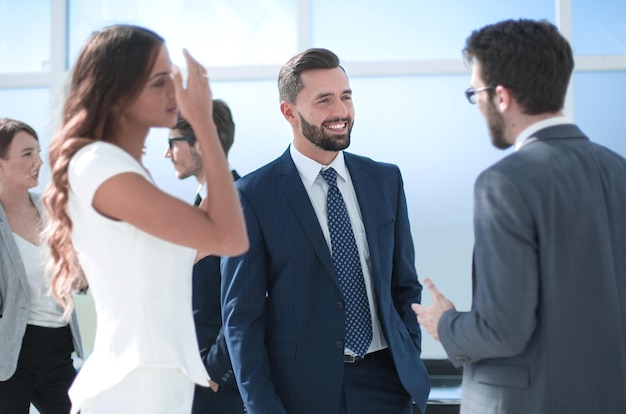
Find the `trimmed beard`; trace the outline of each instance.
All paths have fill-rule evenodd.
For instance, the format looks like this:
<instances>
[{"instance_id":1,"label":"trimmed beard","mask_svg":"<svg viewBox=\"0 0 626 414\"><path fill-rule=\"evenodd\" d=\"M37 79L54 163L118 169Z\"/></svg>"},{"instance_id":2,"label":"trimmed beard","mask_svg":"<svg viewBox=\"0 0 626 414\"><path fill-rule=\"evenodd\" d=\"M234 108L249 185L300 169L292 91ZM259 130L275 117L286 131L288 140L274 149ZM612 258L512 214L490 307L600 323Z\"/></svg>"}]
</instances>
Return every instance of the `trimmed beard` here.
<instances>
[{"instance_id":1,"label":"trimmed beard","mask_svg":"<svg viewBox=\"0 0 626 414\"><path fill-rule=\"evenodd\" d=\"M178 172L178 179L185 179L192 176L197 176L201 171L203 167L203 163L200 154L194 146L190 146L190 156L193 167L185 171Z\"/></svg>"},{"instance_id":2,"label":"trimmed beard","mask_svg":"<svg viewBox=\"0 0 626 414\"><path fill-rule=\"evenodd\" d=\"M302 115L298 112L301 124L302 134L312 143L323 150L328 151L337 152L346 149L350 144L350 135L353 124L351 118L338 118L325 121L325 123L340 122L346 122L348 129L347 133L339 135L335 134L332 135L328 134L323 126L318 127L306 121Z\"/></svg>"},{"instance_id":3,"label":"trimmed beard","mask_svg":"<svg viewBox=\"0 0 626 414\"><path fill-rule=\"evenodd\" d=\"M506 149L513 145L506 141L505 135L506 124L503 116L497 109L493 101L490 100L487 107L487 123L493 145L499 149Z\"/></svg>"}]
</instances>

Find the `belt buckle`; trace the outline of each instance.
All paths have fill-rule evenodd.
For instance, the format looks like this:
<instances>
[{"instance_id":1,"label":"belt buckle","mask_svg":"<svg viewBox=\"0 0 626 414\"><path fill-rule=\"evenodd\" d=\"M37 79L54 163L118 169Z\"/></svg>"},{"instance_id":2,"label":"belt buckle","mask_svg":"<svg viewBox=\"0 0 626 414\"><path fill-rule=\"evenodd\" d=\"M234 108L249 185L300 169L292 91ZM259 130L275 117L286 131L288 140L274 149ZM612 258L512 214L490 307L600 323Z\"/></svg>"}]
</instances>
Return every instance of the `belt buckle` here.
<instances>
[{"instance_id":1,"label":"belt buckle","mask_svg":"<svg viewBox=\"0 0 626 414\"><path fill-rule=\"evenodd\" d=\"M347 363L354 363L358 361L362 360L362 358L356 355L344 355L344 362Z\"/></svg>"}]
</instances>

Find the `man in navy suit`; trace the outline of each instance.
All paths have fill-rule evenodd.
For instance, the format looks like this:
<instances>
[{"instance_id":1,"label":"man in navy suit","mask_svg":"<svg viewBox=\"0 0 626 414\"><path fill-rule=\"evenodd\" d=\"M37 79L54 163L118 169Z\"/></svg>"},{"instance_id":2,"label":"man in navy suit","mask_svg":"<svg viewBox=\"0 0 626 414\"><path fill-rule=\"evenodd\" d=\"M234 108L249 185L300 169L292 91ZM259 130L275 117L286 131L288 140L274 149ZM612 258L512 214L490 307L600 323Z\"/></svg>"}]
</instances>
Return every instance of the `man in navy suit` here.
<instances>
[{"instance_id":1,"label":"man in navy suit","mask_svg":"<svg viewBox=\"0 0 626 414\"><path fill-rule=\"evenodd\" d=\"M515 151L480 174L475 185L473 300L471 310L459 313L428 279L425 283L433 294L434 300L430 306L414 305L418 320L443 346L453 363L464 366L461 412L465 414L543 414L624 413L626 407L626 159L591 140L563 115L562 111L574 61L570 46L554 25L547 22L522 19L504 21L478 29L468 38L464 52L473 69L470 88L465 92L470 103L475 104L487 120L493 144L502 149L514 146Z\"/></svg>"},{"instance_id":2,"label":"man in navy suit","mask_svg":"<svg viewBox=\"0 0 626 414\"><path fill-rule=\"evenodd\" d=\"M334 414L342 413L377 414L411 413L413 399L423 414L429 392L428 375L420 358L421 346L420 329L410 304L421 299L421 287L415 270L413 246L401 173L395 165L381 163L342 151L349 146L354 113L348 78L334 53L323 49L310 49L288 60L279 73L280 110L293 129L293 143L282 156L237 182L246 220L251 246L247 254L222 260L222 292L224 329L237 380L249 414ZM329 185L320 174L332 168L337 173L337 186L345 202L351 230L345 236L355 240L360 266L352 281L361 284L365 311L363 329L368 332L366 350L360 353L348 346L346 322L353 305L338 279L332 252L339 246L332 246L326 202Z\"/></svg>"},{"instance_id":3,"label":"man in navy suit","mask_svg":"<svg viewBox=\"0 0 626 414\"><path fill-rule=\"evenodd\" d=\"M218 413L223 414L238 414L246 412L237 387L222 329L220 294L220 258L215 256L206 256L198 261L193 267L192 284L192 302L197 339L202 359L211 378L210 389L196 385L192 410L192 414ZM168 143L170 147L166 150L165 157L170 158L180 180L194 175L199 184L195 204L199 205L201 201L206 195L206 183L202 161L199 153L200 149L190 125L180 114L177 123L170 131ZM213 118L226 157L234 141L235 126L230 109L224 101L215 99L213 103ZM237 180L240 176L232 169L233 179Z\"/></svg>"}]
</instances>

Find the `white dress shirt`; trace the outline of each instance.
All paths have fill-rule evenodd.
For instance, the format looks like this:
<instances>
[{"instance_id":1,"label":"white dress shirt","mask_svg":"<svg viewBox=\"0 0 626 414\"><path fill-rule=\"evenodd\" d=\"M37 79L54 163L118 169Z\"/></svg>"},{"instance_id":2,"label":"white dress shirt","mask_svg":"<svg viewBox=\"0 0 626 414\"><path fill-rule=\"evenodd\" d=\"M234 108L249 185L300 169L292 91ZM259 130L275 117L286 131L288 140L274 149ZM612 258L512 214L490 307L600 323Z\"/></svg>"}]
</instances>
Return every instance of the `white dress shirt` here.
<instances>
[{"instance_id":1,"label":"white dress shirt","mask_svg":"<svg viewBox=\"0 0 626 414\"><path fill-rule=\"evenodd\" d=\"M327 213L327 200L328 184L319 173L323 169L332 167L337 173L337 185L343 197L354 234L363 273L372 319L372 341L369 348L368 353L377 351L388 347L381 328L377 312L377 306L373 289L370 256L365 230L356 194L348 171L346 167L343 152L339 152L334 160L327 167L307 157L298 151L295 146L291 144L290 153L311 202L330 251L332 252ZM347 347L344 353L354 355Z\"/></svg>"},{"instance_id":2,"label":"white dress shirt","mask_svg":"<svg viewBox=\"0 0 626 414\"><path fill-rule=\"evenodd\" d=\"M558 116L545 119L530 125L521 132L516 139L514 147L516 151L520 149L533 134L542 129L553 126L565 124L573 124L567 117L562 116Z\"/></svg>"}]
</instances>

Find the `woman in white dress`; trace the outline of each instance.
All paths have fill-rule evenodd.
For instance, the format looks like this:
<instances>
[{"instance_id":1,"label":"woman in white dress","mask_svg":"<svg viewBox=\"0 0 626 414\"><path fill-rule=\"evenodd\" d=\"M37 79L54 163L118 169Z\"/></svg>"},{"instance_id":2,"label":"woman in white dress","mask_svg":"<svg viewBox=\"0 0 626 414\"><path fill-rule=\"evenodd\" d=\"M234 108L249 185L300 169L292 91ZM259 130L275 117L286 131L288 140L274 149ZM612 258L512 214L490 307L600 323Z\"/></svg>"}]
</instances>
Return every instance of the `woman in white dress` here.
<instances>
[{"instance_id":1,"label":"woman in white dress","mask_svg":"<svg viewBox=\"0 0 626 414\"><path fill-rule=\"evenodd\" d=\"M49 242L52 257L53 293L69 312L72 306L72 292L89 287L96 306L97 330L93 352L82 367L70 391L73 413L158 413L169 414L190 412L195 383L208 387L209 379L199 356L193 322L191 302L191 278L194 259L209 254L230 256L242 254L249 246L240 204L212 118L212 97L205 68L184 51L188 69L187 88L183 87L181 72L171 64L163 39L148 29L129 25L114 25L94 33L83 47L74 68L60 128L51 141L50 150L52 178L43 198L50 215ZM191 123L201 148L209 195L198 209L159 190L142 164L142 152L150 127L169 128L175 124L178 111Z\"/></svg>"}]
</instances>

